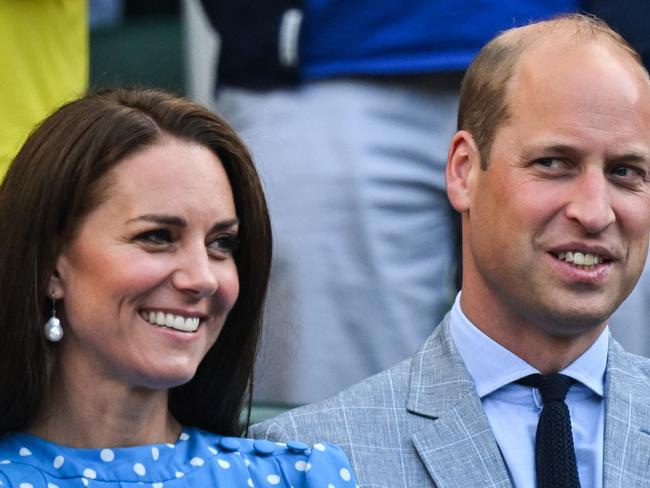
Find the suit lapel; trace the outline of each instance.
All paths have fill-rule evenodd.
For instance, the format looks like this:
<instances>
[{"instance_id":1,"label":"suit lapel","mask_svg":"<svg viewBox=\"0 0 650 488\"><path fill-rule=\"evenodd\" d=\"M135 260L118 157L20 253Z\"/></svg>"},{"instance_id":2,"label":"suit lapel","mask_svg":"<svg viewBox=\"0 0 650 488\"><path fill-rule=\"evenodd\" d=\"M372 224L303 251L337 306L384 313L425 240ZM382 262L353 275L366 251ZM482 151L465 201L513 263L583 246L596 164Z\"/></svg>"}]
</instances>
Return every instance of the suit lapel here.
<instances>
[{"instance_id":1,"label":"suit lapel","mask_svg":"<svg viewBox=\"0 0 650 488\"><path fill-rule=\"evenodd\" d=\"M452 342L449 330L449 317L448 315L414 358L412 365L407 410L413 414L434 419L412 436L415 447L433 480L437 488L468 486L495 487L504 488L512 486L504 463L488 421L467 370Z\"/></svg>"},{"instance_id":2,"label":"suit lapel","mask_svg":"<svg viewBox=\"0 0 650 488\"><path fill-rule=\"evenodd\" d=\"M642 360L647 371L641 369L641 362L624 351L619 344L610 338L610 342L606 375L605 400L604 478L604 488L625 487L625 488L647 486L650 479L650 389L647 360Z\"/></svg>"}]
</instances>

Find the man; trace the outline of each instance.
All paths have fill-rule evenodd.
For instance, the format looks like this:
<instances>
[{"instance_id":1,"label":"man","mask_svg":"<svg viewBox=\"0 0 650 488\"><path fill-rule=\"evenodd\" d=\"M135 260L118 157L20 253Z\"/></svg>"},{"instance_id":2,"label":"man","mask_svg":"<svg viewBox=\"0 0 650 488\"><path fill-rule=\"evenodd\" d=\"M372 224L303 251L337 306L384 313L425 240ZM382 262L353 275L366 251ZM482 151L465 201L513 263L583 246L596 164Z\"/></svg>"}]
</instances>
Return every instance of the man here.
<instances>
[{"instance_id":1,"label":"man","mask_svg":"<svg viewBox=\"0 0 650 488\"><path fill-rule=\"evenodd\" d=\"M447 184L450 203L462 215L463 257L463 288L452 309L417 354L412 358L321 403L304 407L252 428L252 435L276 439L328 440L340 444L350 457L361 487L532 487L541 473L554 472L555 466L537 466L536 425L545 408L542 388L516 382L537 372L574 382L561 405L568 404L572 425L562 446L570 446L575 476L583 487L646 486L650 476L650 361L627 353L608 335L607 319L634 287L645 263L650 227L650 79L632 49L602 22L576 15L506 31L486 46L472 64L462 84L458 131L452 140L448 157Z\"/></svg>"}]
</instances>

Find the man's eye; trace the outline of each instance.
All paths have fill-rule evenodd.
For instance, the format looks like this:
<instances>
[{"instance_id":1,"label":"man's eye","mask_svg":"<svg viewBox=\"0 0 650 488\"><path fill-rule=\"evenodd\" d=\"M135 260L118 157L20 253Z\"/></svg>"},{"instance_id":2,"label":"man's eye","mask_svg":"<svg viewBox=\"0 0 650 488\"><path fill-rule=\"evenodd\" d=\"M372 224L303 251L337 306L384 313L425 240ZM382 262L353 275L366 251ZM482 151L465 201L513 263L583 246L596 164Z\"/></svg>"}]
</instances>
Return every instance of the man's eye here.
<instances>
[{"instance_id":1,"label":"man's eye","mask_svg":"<svg viewBox=\"0 0 650 488\"><path fill-rule=\"evenodd\" d=\"M158 245L171 243L173 239L171 232L165 229L156 229L141 233L136 236L136 240L142 242L150 244Z\"/></svg>"},{"instance_id":2,"label":"man's eye","mask_svg":"<svg viewBox=\"0 0 650 488\"><path fill-rule=\"evenodd\" d=\"M634 176L639 175L639 171L634 168L629 167L625 166L617 166L619 167L615 167L612 171L613 176L624 177L630 177Z\"/></svg>"},{"instance_id":3,"label":"man's eye","mask_svg":"<svg viewBox=\"0 0 650 488\"><path fill-rule=\"evenodd\" d=\"M633 166L624 166L622 165L614 167L610 170L610 174L622 183L630 185L641 185L647 181L647 175L644 169Z\"/></svg>"},{"instance_id":4,"label":"man's eye","mask_svg":"<svg viewBox=\"0 0 650 488\"><path fill-rule=\"evenodd\" d=\"M566 164L563 160L558 158L549 157L547 158L541 158L536 160L534 163L545 168L554 169L558 169L562 168L566 166Z\"/></svg>"},{"instance_id":5,"label":"man's eye","mask_svg":"<svg viewBox=\"0 0 650 488\"><path fill-rule=\"evenodd\" d=\"M211 241L208 245L209 249L219 253L230 254L234 254L239 244L238 236L234 235L227 234L225 235L221 235Z\"/></svg>"}]
</instances>

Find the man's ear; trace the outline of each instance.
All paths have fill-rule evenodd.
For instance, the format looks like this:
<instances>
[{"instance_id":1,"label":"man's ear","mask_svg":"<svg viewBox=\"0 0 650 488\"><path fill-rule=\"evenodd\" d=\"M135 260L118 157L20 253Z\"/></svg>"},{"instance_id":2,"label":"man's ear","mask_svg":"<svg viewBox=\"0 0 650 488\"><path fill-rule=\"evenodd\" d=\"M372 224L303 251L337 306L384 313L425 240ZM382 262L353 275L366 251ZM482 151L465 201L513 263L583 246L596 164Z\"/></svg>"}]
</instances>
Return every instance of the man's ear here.
<instances>
[{"instance_id":1,"label":"man's ear","mask_svg":"<svg viewBox=\"0 0 650 488\"><path fill-rule=\"evenodd\" d=\"M473 187L473 183L480 168L480 154L471 134L465 130L461 130L456 133L452 139L450 145L446 170L446 181L448 197L452 207L461 213L465 212L469 210L470 198Z\"/></svg>"}]
</instances>

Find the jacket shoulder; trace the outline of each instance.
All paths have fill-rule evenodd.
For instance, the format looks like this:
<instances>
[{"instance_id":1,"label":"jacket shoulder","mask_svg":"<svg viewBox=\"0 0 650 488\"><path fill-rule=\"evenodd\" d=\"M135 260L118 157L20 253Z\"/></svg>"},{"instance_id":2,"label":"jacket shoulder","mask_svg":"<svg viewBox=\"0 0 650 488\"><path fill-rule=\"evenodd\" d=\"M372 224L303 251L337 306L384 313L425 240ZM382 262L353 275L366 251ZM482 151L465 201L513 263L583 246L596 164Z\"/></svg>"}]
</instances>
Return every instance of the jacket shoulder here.
<instances>
[{"instance_id":1,"label":"jacket shoulder","mask_svg":"<svg viewBox=\"0 0 650 488\"><path fill-rule=\"evenodd\" d=\"M370 421L376 425L378 421L377 415L393 415L397 412L406 412L406 407L412 358L408 358L389 369L370 377L327 399L292 410L273 418L252 426L249 432L250 437L270 439L283 442L292 439L298 439L304 442L312 443L325 440L339 444L349 440L349 436L362 431L360 427Z\"/></svg>"}]
</instances>

